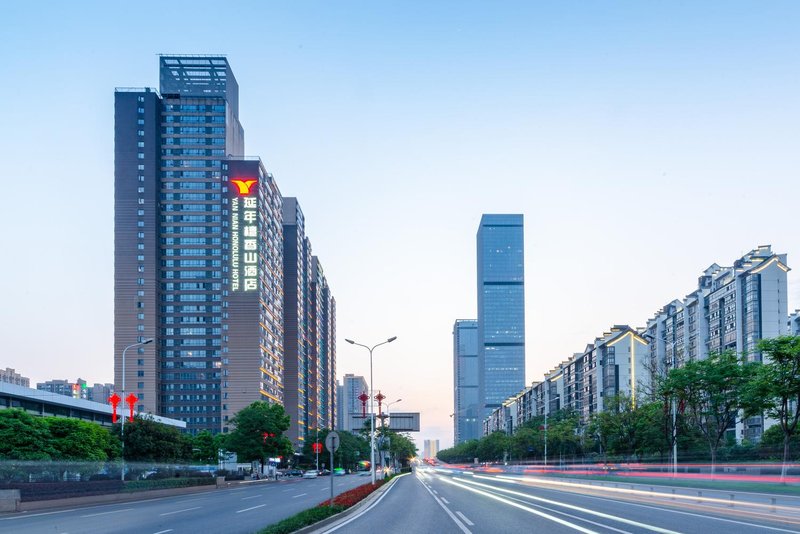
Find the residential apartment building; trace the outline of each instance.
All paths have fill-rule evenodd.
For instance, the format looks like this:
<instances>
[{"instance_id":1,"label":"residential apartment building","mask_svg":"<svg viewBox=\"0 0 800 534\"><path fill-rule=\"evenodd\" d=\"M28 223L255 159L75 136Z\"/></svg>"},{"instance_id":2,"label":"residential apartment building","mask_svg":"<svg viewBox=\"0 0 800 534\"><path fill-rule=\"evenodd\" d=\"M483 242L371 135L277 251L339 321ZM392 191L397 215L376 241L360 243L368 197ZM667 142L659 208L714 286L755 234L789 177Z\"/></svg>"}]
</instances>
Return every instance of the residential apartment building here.
<instances>
[{"instance_id":1,"label":"residential apartment building","mask_svg":"<svg viewBox=\"0 0 800 534\"><path fill-rule=\"evenodd\" d=\"M672 368L680 367L687 361L706 358L710 354L730 349L752 361L761 361L762 355L756 350L759 339L776 337L790 333L792 318L787 325L788 308L787 267L786 254L774 254L770 245L764 245L752 250L726 268L714 263L699 277L697 287L682 300L675 300L664 306L648 321L645 335L650 341L650 371L662 375ZM764 421L758 416L737 424L735 435L738 440L745 438L752 441L758 441L764 429Z\"/></svg>"},{"instance_id":2,"label":"residential apartment building","mask_svg":"<svg viewBox=\"0 0 800 534\"><path fill-rule=\"evenodd\" d=\"M525 378L525 310L524 287L524 245L523 216L519 214L483 214L477 234L477 265L478 313L477 324L478 346L478 369L479 399L482 405L481 420L524 386Z\"/></svg>"},{"instance_id":3,"label":"residential apartment building","mask_svg":"<svg viewBox=\"0 0 800 534\"><path fill-rule=\"evenodd\" d=\"M699 277L697 287L682 300L675 300L662 307L648 322L646 328L636 329L626 325L617 325L547 373L542 382L511 396L484 421L484 432L513 429L533 416L549 414L564 408L579 413L584 424L595 413L604 410L609 398L621 393L638 400L651 394L655 377L692 360L702 359L719 351L732 350L752 361L761 361L762 356L757 350L758 340L800 331L800 311L788 316L786 254L774 254L768 244L752 250L725 268L713 263ZM753 417L739 422L729 431L738 440L758 441L762 433L772 422L761 417Z\"/></svg>"},{"instance_id":4,"label":"residential apartment building","mask_svg":"<svg viewBox=\"0 0 800 534\"><path fill-rule=\"evenodd\" d=\"M800 335L800 310L796 310L789 316L788 327L788 331L789 335Z\"/></svg>"},{"instance_id":5,"label":"residential apartment building","mask_svg":"<svg viewBox=\"0 0 800 534\"><path fill-rule=\"evenodd\" d=\"M473 439L478 439L481 434L481 413L478 388L478 326L476 320L456 320L453 329L454 399L454 412L452 417L454 425L454 443L458 444Z\"/></svg>"},{"instance_id":6,"label":"residential apartment building","mask_svg":"<svg viewBox=\"0 0 800 534\"><path fill-rule=\"evenodd\" d=\"M304 379L285 382L284 331L284 201L275 181L259 158L244 157L244 131L239 120L238 84L225 56L160 56L160 89L116 89L115 97L115 383L122 392L122 349L132 346L125 361L126 392L138 396L137 410L184 420L188 432L227 432L231 418L242 408L259 399L282 404L288 394L292 406L307 403ZM295 427L307 425L305 415L288 409ZM335 306L328 306L328 323L334 323ZM302 267L301 279L311 269L310 261ZM292 271L296 283L310 285L312 280L304 282ZM135 346L150 338L154 343Z\"/></svg>"},{"instance_id":7,"label":"residential apartment building","mask_svg":"<svg viewBox=\"0 0 800 534\"><path fill-rule=\"evenodd\" d=\"M16 372L14 368L5 368L4 370L0 368L0 382L18 385L28 388L30 387L30 379L21 375L21 374Z\"/></svg>"},{"instance_id":8,"label":"residential apartment building","mask_svg":"<svg viewBox=\"0 0 800 534\"><path fill-rule=\"evenodd\" d=\"M536 416L549 415L562 409L578 413L584 425L593 414L603 410L607 399L622 394L635 400L647 394L651 376L648 372L650 354L647 340L636 330L627 325L615 325L586 346L583 352L576 353L544 375L544 379L510 397L484 421L484 434L500 430L509 433Z\"/></svg>"}]
</instances>

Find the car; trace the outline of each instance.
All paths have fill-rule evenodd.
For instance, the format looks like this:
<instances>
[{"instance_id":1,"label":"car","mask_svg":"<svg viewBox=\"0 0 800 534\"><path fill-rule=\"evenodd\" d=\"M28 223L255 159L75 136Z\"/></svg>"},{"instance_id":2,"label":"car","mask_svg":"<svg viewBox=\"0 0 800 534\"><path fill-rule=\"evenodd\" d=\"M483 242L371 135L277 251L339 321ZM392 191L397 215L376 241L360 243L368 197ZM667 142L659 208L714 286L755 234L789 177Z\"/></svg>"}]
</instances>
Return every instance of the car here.
<instances>
[{"instance_id":1,"label":"car","mask_svg":"<svg viewBox=\"0 0 800 534\"><path fill-rule=\"evenodd\" d=\"M317 478L318 474L316 470L308 470L303 473L302 477L305 479L313 479Z\"/></svg>"},{"instance_id":2,"label":"car","mask_svg":"<svg viewBox=\"0 0 800 534\"><path fill-rule=\"evenodd\" d=\"M332 472L326 469L323 469L318 471L318 475L321 476L329 476L331 473Z\"/></svg>"},{"instance_id":3,"label":"car","mask_svg":"<svg viewBox=\"0 0 800 534\"><path fill-rule=\"evenodd\" d=\"M336 476L344 476L346 473L345 469L341 468L335 468L333 472L333 475Z\"/></svg>"}]
</instances>

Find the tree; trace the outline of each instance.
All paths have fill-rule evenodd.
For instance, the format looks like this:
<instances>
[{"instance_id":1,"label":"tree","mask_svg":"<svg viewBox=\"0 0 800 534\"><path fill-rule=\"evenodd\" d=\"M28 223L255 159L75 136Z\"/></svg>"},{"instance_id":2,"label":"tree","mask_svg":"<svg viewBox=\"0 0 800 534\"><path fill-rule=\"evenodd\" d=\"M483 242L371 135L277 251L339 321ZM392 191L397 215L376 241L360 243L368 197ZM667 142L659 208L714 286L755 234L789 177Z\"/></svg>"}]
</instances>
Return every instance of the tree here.
<instances>
[{"instance_id":1,"label":"tree","mask_svg":"<svg viewBox=\"0 0 800 534\"><path fill-rule=\"evenodd\" d=\"M281 405L268 403L263 401L256 401L238 412L230 422L235 428L225 439L225 447L238 455L239 461L249 462L258 461L263 465L265 457L289 457L294 453L291 441L283 433L290 427L290 419Z\"/></svg>"},{"instance_id":2,"label":"tree","mask_svg":"<svg viewBox=\"0 0 800 534\"><path fill-rule=\"evenodd\" d=\"M50 434L50 444L54 450L54 459L71 460L105 461L111 459L119 458L121 445L119 439L106 429L95 423L73 419L49 417L44 419Z\"/></svg>"},{"instance_id":3,"label":"tree","mask_svg":"<svg viewBox=\"0 0 800 534\"><path fill-rule=\"evenodd\" d=\"M758 365L756 373L748 388L747 401L747 415L759 415L763 413L777 420L783 435L783 461L781 473L781 482L785 480L790 444L800 422L800 336L782 336L771 339L763 339L758 344L758 348L766 357L763 364Z\"/></svg>"},{"instance_id":4,"label":"tree","mask_svg":"<svg viewBox=\"0 0 800 534\"><path fill-rule=\"evenodd\" d=\"M221 433L216 436L212 435L209 431L202 431L195 436L192 440L193 461L203 464L216 464L219 460L219 455L218 453L222 439Z\"/></svg>"},{"instance_id":5,"label":"tree","mask_svg":"<svg viewBox=\"0 0 800 534\"><path fill-rule=\"evenodd\" d=\"M744 394L754 370L753 364L742 362L732 350L710 355L707 359L696 361L689 361L684 367L671 370L662 387L664 396L675 396L683 408L688 419L702 434L710 451L713 475L715 471L717 452L728 429L734 426L738 415L738 410L744 406Z\"/></svg>"},{"instance_id":6,"label":"tree","mask_svg":"<svg viewBox=\"0 0 800 534\"><path fill-rule=\"evenodd\" d=\"M35 417L19 409L0 410L0 459L27 460L49 460L58 453L50 444L49 428L42 418Z\"/></svg>"},{"instance_id":7,"label":"tree","mask_svg":"<svg viewBox=\"0 0 800 534\"><path fill-rule=\"evenodd\" d=\"M476 455L480 461L498 461L503 460L506 454L509 449L510 439L504 432L496 431L491 434L482 438L478 443L476 449Z\"/></svg>"},{"instance_id":8,"label":"tree","mask_svg":"<svg viewBox=\"0 0 800 534\"><path fill-rule=\"evenodd\" d=\"M137 415L133 421L125 424L124 433L124 458L131 461L169 463L190 461L192 457L192 442L191 437L180 432L177 428L160 423L145 415ZM120 425L115 425L114 433L119 437Z\"/></svg>"},{"instance_id":9,"label":"tree","mask_svg":"<svg viewBox=\"0 0 800 534\"><path fill-rule=\"evenodd\" d=\"M370 446L369 441L362 436L346 431L337 431L340 437L339 444L339 448L334 455L334 466L355 470L359 461L369 459ZM313 451L312 444L318 440L323 446L322 452L319 454L320 466L330 464L329 453L324 446L327 436L331 431L328 429L320 429L317 436L317 432L307 434L302 453L307 464L316 464L316 455Z\"/></svg>"},{"instance_id":10,"label":"tree","mask_svg":"<svg viewBox=\"0 0 800 534\"><path fill-rule=\"evenodd\" d=\"M562 410L554 413L552 417L548 418L547 433L547 439L548 451L551 455L553 451L557 451L560 458L567 456L574 456L581 452L580 422L580 418L577 413Z\"/></svg>"}]
</instances>

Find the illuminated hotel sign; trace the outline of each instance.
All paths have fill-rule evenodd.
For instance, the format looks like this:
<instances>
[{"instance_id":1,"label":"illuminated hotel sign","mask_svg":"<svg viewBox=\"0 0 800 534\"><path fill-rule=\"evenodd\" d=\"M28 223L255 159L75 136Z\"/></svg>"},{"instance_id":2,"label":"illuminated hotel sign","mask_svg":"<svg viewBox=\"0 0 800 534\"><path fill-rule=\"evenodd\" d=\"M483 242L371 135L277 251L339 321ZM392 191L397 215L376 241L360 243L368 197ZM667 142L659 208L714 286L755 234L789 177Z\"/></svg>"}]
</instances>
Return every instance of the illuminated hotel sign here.
<instances>
[{"instance_id":1,"label":"illuminated hotel sign","mask_svg":"<svg viewBox=\"0 0 800 534\"><path fill-rule=\"evenodd\" d=\"M229 181L236 186L231 199L231 291L249 291L257 289L258 255L257 206L257 180L251 178L241 179L237 178Z\"/></svg>"}]
</instances>

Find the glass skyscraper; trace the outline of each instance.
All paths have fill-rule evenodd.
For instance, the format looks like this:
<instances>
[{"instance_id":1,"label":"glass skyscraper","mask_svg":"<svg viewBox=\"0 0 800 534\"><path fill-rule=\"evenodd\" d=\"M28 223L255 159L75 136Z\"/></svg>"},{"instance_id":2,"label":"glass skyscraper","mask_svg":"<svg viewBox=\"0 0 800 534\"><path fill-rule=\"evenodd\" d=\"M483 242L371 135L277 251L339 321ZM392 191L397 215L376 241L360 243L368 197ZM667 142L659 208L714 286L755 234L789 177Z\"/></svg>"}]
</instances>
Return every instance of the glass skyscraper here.
<instances>
[{"instance_id":1,"label":"glass skyscraper","mask_svg":"<svg viewBox=\"0 0 800 534\"><path fill-rule=\"evenodd\" d=\"M479 397L482 407L481 421L486 417L507 398L523 389L525 380L525 322L524 299L524 247L523 214L483 214L477 235L478 317L478 371Z\"/></svg>"},{"instance_id":2,"label":"glass skyscraper","mask_svg":"<svg viewBox=\"0 0 800 534\"><path fill-rule=\"evenodd\" d=\"M478 327L476 320L456 320L453 331L454 365L454 440L455 444L481 437L481 413L479 400L478 341L477 331Z\"/></svg>"}]
</instances>

